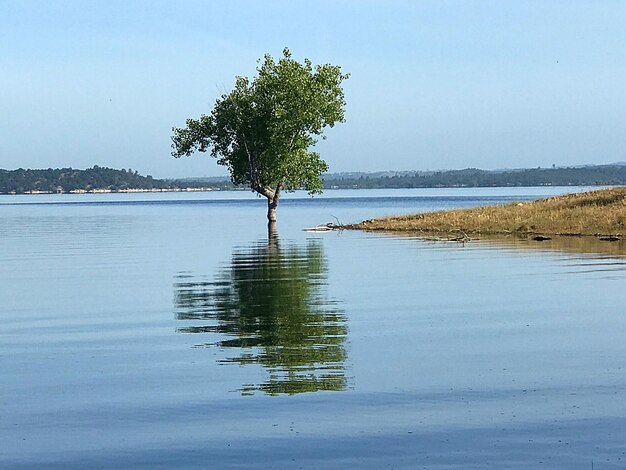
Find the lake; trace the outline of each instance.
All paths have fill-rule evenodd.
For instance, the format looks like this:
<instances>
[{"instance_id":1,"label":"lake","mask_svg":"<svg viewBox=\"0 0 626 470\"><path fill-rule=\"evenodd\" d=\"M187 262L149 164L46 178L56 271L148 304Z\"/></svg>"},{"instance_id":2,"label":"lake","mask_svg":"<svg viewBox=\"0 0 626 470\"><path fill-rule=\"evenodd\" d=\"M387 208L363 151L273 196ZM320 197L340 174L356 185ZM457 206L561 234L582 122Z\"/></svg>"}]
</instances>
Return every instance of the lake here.
<instances>
[{"instance_id":1,"label":"lake","mask_svg":"<svg viewBox=\"0 0 626 470\"><path fill-rule=\"evenodd\" d=\"M585 188L489 188L358 191L331 191L312 199L301 193L286 196L278 210L278 233L267 234L264 202L245 192L16 196L0 196L0 468L24 468L485 468L626 469L626 245L575 238L540 242L502 238L461 243L424 241L413 237L351 232L309 233L301 229L328 222L352 223L377 216L528 200Z\"/></svg>"}]
</instances>

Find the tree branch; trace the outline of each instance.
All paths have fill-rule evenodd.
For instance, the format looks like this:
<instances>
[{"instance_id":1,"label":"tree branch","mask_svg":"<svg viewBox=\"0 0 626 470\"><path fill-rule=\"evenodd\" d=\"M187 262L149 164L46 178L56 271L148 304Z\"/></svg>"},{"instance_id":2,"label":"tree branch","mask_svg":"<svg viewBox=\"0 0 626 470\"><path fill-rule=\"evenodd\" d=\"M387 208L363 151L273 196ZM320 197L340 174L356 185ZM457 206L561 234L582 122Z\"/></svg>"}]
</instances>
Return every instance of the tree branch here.
<instances>
[{"instance_id":1,"label":"tree branch","mask_svg":"<svg viewBox=\"0 0 626 470\"><path fill-rule=\"evenodd\" d=\"M277 185L274 191L273 199L277 201L280 197L282 188L283 188L284 182L282 181L280 181Z\"/></svg>"},{"instance_id":2,"label":"tree branch","mask_svg":"<svg viewBox=\"0 0 626 470\"><path fill-rule=\"evenodd\" d=\"M248 147L246 135L242 130L242 138L244 147L248 161L248 171L250 179L251 188L258 193L271 200L274 196L273 192L267 188L261 185L259 179L258 170L256 166L256 159L254 155L250 151Z\"/></svg>"},{"instance_id":3,"label":"tree branch","mask_svg":"<svg viewBox=\"0 0 626 470\"><path fill-rule=\"evenodd\" d=\"M290 153L292 151L294 144L294 142L300 131L296 130L293 135L290 141L289 147L288 148Z\"/></svg>"},{"instance_id":4,"label":"tree branch","mask_svg":"<svg viewBox=\"0 0 626 470\"><path fill-rule=\"evenodd\" d=\"M275 192L257 183L252 183L251 186L253 190L260 194L268 199L274 199L275 197Z\"/></svg>"}]
</instances>

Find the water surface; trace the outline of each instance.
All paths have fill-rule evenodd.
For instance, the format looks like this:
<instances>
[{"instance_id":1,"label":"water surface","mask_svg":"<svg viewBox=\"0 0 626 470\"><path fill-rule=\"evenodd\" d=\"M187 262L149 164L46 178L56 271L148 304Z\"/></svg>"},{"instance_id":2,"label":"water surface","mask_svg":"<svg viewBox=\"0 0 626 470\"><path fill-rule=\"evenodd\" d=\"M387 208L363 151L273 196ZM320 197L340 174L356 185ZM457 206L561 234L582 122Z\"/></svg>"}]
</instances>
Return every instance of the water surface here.
<instances>
[{"instance_id":1,"label":"water surface","mask_svg":"<svg viewBox=\"0 0 626 470\"><path fill-rule=\"evenodd\" d=\"M626 453L625 302L626 258L623 244L574 240L540 242L497 238L461 244L357 232L307 233L300 229L339 218L344 224L382 215L530 199L560 193L568 188L330 192L317 200L297 195L280 207L278 234L266 233L263 202L244 193L0 197L0 468L349 468L592 468L625 468Z\"/></svg>"}]
</instances>

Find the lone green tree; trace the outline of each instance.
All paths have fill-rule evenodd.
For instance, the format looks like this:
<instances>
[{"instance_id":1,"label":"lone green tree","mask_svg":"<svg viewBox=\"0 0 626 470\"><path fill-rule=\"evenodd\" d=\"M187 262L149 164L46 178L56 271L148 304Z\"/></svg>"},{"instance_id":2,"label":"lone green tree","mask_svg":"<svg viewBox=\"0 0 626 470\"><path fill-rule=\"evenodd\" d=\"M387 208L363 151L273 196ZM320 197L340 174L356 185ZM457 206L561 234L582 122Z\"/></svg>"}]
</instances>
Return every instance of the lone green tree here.
<instances>
[{"instance_id":1,"label":"lone green tree","mask_svg":"<svg viewBox=\"0 0 626 470\"><path fill-rule=\"evenodd\" d=\"M251 80L246 77L236 77L234 89L217 100L210 115L203 115L198 119L187 119L185 128L173 128L173 157L189 156L196 151L205 152L210 149L211 155L218 159L218 164L228 167L232 182L238 185L247 185L254 191L268 199L268 224L276 222L276 211L282 191L304 188L311 194L320 193L323 187L321 175L329 168L318 153L309 150L317 141L318 136L324 139L324 129L344 120L345 101L342 83L350 75L342 73L339 66L327 64L313 66L308 58L302 64L293 59L287 47L277 62L268 54L257 69L258 75Z\"/></svg>"}]
</instances>

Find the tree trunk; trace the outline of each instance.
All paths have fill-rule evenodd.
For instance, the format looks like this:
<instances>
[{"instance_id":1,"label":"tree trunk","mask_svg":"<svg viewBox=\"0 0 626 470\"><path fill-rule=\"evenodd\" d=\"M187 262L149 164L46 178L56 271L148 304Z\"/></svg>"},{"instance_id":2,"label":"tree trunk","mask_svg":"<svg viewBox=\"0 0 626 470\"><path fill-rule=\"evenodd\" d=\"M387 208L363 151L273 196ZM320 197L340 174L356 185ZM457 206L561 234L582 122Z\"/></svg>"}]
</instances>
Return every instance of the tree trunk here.
<instances>
[{"instance_id":1,"label":"tree trunk","mask_svg":"<svg viewBox=\"0 0 626 470\"><path fill-rule=\"evenodd\" d=\"M275 198L268 198L268 213L267 211L268 224L275 224L276 222L276 211L278 204L278 197L273 197Z\"/></svg>"},{"instance_id":2,"label":"tree trunk","mask_svg":"<svg viewBox=\"0 0 626 470\"><path fill-rule=\"evenodd\" d=\"M277 249L278 247L278 232L276 224L276 222L268 222L268 245L270 249Z\"/></svg>"}]
</instances>

